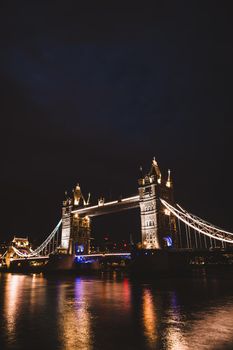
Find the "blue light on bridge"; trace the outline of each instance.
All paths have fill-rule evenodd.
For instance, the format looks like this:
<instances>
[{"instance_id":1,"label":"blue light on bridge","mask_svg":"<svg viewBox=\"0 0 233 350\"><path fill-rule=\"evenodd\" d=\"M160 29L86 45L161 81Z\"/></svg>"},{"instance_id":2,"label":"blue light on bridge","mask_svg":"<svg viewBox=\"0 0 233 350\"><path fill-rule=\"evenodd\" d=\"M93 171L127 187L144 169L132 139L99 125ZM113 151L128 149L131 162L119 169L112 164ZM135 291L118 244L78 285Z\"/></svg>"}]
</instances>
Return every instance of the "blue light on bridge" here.
<instances>
[{"instance_id":1,"label":"blue light on bridge","mask_svg":"<svg viewBox=\"0 0 233 350\"><path fill-rule=\"evenodd\" d=\"M79 264L87 264L94 263L96 260L95 259L90 257L91 258L84 257L81 255L79 255L75 257L76 262Z\"/></svg>"},{"instance_id":2,"label":"blue light on bridge","mask_svg":"<svg viewBox=\"0 0 233 350\"><path fill-rule=\"evenodd\" d=\"M164 236L165 242L166 240L167 247L171 247L173 244L172 238L170 236L166 236L165 238Z\"/></svg>"},{"instance_id":3,"label":"blue light on bridge","mask_svg":"<svg viewBox=\"0 0 233 350\"><path fill-rule=\"evenodd\" d=\"M84 245L77 245L76 248L76 253L79 254L84 252Z\"/></svg>"}]
</instances>

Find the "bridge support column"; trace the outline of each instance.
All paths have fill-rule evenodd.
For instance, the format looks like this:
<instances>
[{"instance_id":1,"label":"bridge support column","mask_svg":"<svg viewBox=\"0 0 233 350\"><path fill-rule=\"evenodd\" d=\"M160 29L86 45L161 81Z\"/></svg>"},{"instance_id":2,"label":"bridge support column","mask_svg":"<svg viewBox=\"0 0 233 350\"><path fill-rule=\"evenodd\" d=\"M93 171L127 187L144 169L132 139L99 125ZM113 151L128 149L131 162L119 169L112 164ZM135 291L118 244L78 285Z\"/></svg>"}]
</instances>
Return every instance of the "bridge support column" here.
<instances>
[{"instance_id":1,"label":"bridge support column","mask_svg":"<svg viewBox=\"0 0 233 350\"><path fill-rule=\"evenodd\" d=\"M142 183L140 183L139 191L140 201L141 226L142 247L146 249L160 249L161 247L158 230L158 214L156 192L155 184L153 183L147 182L147 178L145 178Z\"/></svg>"},{"instance_id":2,"label":"bridge support column","mask_svg":"<svg viewBox=\"0 0 233 350\"><path fill-rule=\"evenodd\" d=\"M65 251L65 253L69 254L70 253L71 239L72 241L71 232L71 214L73 206L72 205L72 200L69 198L67 198L67 199L63 201L62 216L62 225L61 244L61 249Z\"/></svg>"},{"instance_id":3,"label":"bridge support column","mask_svg":"<svg viewBox=\"0 0 233 350\"><path fill-rule=\"evenodd\" d=\"M80 216L76 213L74 213L72 219L72 232L73 244L74 248L76 251L76 253L80 252L81 253L89 254L90 252L90 242L91 226L91 222L90 217L86 215L84 216Z\"/></svg>"},{"instance_id":4,"label":"bridge support column","mask_svg":"<svg viewBox=\"0 0 233 350\"><path fill-rule=\"evenodd\" d=\"M160 201L160 198L168 200L171 203L173 203L173 187L169 170L167 180L163 180L160 170L156 161L153 159L150 172L144 176L142 174L138 182L139 184L140 211L141 217L141 228L142 248L147 249L160 249L168 247L176 247L176 228L175 219L168 210L163 207Z\"/></svg>"}]
</instances>

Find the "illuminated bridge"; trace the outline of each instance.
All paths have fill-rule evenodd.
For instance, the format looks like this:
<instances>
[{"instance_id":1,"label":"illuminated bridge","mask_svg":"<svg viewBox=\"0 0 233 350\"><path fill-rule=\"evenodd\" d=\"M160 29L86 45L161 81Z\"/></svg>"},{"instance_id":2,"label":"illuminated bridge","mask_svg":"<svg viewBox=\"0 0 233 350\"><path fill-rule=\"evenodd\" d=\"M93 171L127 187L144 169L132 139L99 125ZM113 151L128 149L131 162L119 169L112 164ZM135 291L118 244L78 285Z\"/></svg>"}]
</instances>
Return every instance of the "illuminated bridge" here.
<instances>
[{"instance_id":1,"label":"illuminated bridge","mask_svg":"<svg viewBox=\"0 0 233 350\"><path fill-rule=\"evenodd\" d=\"M141 170L141 175L138 181L138 194L125 198L120 198L114 201L106 202L104 198L100 198L97 204L93 205L90 204L90 193L86 200L78 184L73 191L73 197L70 197L66 194L62 209L62 218L40 246L33 250L30 248L27 249L12 245L9 252L6 252L11 260L30 259L40 259L47 258L52 254L60 254L86 258L91 256L93 257L107 256L107 254L98 253L90 254L91 222L95 216L104 215L121 211L137 208L141 219L141 240L140 247L146 250L173 250L177 251L190 250L208 250L217 248L226 249L233 244L233 233L229 232L214 225L204 220L184 209L174 201L173 190L173 184L169 170L166 178L163 177L156 161L153 159L150 170L145 176ZM108 254L114 256L129 256L131 252L117 252Z\"/></svg>"}]
</instances>

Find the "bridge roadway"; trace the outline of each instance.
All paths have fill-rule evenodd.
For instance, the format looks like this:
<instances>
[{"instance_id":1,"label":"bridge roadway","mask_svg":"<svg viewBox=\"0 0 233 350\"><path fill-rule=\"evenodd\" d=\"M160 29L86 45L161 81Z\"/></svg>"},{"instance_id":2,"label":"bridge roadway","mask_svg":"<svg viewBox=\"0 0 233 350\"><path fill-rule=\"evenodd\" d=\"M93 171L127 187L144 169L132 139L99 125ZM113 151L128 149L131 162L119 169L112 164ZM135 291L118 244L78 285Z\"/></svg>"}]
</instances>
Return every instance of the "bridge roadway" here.
<instances>
[{"instance_id":1,"label":"bridge roadway","mask_svg":"<svg viewBox=\"0 0 233 350\"><path fill-rule=\"evenodd\" d=\"M87 206L83 208L79 209L72 210L72 214L87 215L90 217L113 213L121 211L135 208L139 207L139 195L129 197L113 201L99 204L94 206Z\"/></svg>"},{"instance_id":2,"label":"bridge roadway","mask_svg":"<svg viewBox=\"0 0 233 350\"><path fill-rule=\"evenodd\" d=\"M104 253L99 252L101 253L96 253L84 254L76 255L73 257L78 258L85 258L83 259L90 258L95 258L108 257L121 256L130 257L132 253L128 252L122 252L112 253L108 253L102 252ZM43 256L25 257L20 257L11 259L11 261L17 261L34 260L32 261L39 260L44 260L49 259L49 255L45 255L47 256Z\"/></svg>"}]
</instances>

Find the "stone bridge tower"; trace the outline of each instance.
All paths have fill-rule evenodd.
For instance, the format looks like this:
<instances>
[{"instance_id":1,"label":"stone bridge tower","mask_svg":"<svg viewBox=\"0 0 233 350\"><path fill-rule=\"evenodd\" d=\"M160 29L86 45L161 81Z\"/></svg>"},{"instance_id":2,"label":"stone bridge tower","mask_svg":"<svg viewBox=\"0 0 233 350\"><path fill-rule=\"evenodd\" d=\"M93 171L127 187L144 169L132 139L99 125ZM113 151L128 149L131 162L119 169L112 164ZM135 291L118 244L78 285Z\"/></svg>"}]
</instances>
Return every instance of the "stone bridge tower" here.
<instances>
[{"instance_id":1,"label":"stone bridge tower","mask_svg":"<svg viewBox=\"0 0 233 350\"><path fill-rule=\"evenodd\" d=\"M62 216L62 228L61 249L64 253L69 254L79 253L84 253L88 254L90 251L90 241L91 225L90 218L86 215L81 216L76 213L71 212L79 207L85 206L89 204L89 197L86 202L78 183L76 187L73 191L73 198L67 198L63 201Z\"/></svg>"},{"instance_id":2,"label":"stone bridge tower","mask_svg":"<svg viewBox=\"0 0 233 350\"><path fill-rule=\"evenodd\" d=\"M145 249L160 249L168 247L176 247L176 223L175 218L167 209L163 208L160 198L164 199L172 204L174 203L173 194L173 185L170 174L170 169L168 172L168 176L166 180L163 179L157 163L155 159L153 159L151 168L149 173L144 176L141 174L139 181L138 179L139 187L140 208L141 218L141 225L142 247Z\"/></svg>"},{"instance_id":3,"label":"stone bridge tower","mask_svg":"<svg viewBox=\"0 0 233 350\"><path fill-rule=\"evenodd\" d=\"M67 197L67 193L64 194L66 194L66 198L63 202L62 213L62 226L61 245L61 249L64 250L65 253L68 253L70 249L71 243L71 238L72 240L71 234L72 218L72 214L71 214L73 207L73 202L71 198Z\"/></svg>"}]
</instances>

